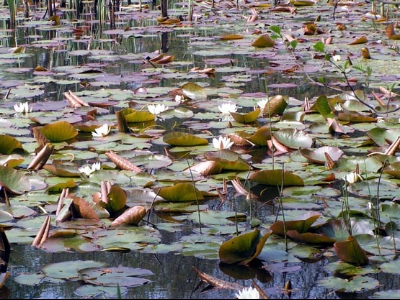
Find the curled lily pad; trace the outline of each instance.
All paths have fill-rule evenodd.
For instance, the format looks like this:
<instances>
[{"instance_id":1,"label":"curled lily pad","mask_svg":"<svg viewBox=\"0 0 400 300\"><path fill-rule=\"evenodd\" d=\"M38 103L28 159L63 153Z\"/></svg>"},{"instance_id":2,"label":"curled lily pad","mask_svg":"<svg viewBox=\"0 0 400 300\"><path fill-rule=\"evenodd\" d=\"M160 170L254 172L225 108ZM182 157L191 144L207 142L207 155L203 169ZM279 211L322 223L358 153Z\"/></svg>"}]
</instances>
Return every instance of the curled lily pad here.
<instances>
[{"instance_id":1,"label":"curled lily pad","mask_svg":"<svg viewBox=\"0 0 400 300\"><path fill-rule=\"evenodd\" d=\"M277 95L268 99L268 100L264 107L263 111L263 115L268 117L270 116L283 114L284 111L288 105L288 96Z\"/></svg>"},{"instance_id":2,"label":"curled lily pad","mask_svg":"<svg viewBox=\"0 0 400 300\"><path fill-rule=\"evenodd\" d=\"M287 147L294 149L305 148L309 148L312 146L313 140L310 136L303 131L296 129L292 129L288 128L290 129L282 129L273 134L275 135L274 136L279 142Z\"/></svg>"},{"instance_id":3,"label":"curled lily pad","mask_svg":"<svg viewBox=\"0 0 400 300\"><path fill-rule=\"evenodd\" d=\"M68 140L74 138L78 133L74 126L72 126L69 122L65 121L59 121L52 123L48 124L43 127L39 128L39 130L49 141L54 142L59 142Z\"/></svg>"},{"instance_id":4,"label":"curled lily pad","mask_svg":"<svg viewBox=\"0 0 400 300\"><path fill-rule=\"evenodd\" d=\"M125 207L127 197L125 192L122 188L117 185L113 185L110 190L108 194L108 202L106 207L109 212L111 213L116 212L120 210Z\"/></svg>"},{"instance_id":5,"label":"curled lily pad","mask_svg":"<svg viewBox=\"0 0 400 300\"><path fill-rule=\"evenodd\" d=\"M255 110L244 114L242 114L234 112L230 112L231 115L236 122L245 124L250 123L252 123L256 121L260 113L260 108L256 108Z\"/></svg>"},{"instance_id":6,"label":"curled lily pad","mask_svg":"<svg viewBox=\"0 0 400 300\"><path fill-rule=\"evenodd\" d=\"M275 45L275 41L267 34L262 34L264 35L261 35L254 40L251 45L254 47L262 47L260 48L268 47L272 47Z\"/></svg>"},{"instance_id":7,"label":"curled lily pad","mask_svg":"<svg viewBox=\"0 0 400 300\"><path fill-rule=\"evenodd\" d=\"M367 265L369 260L365 252L358 243L356 239L352 236L349 236L346 241L339 241L335 243L334 244L334 249L339 258L343 261L349 263L357 265Z\"/></svg>"},{"instance_id":8,"label":"curled lily pad","mask_svg":"<svg viewBox=\"0 0 400 300\"><path fill-rule=\"evenodd\" d=\"M338 160L344 153L340 148L336 147L327 146L323 146L315 150L305 149L301 149L299 150L300 154L306 158L310 161L314 163L321 164L325 164L327 160L326 155L327 153L333 162L334 161Z\"/></svg>"},{"instance_id":9,"label":"curled lily pad","mask_svg":"<svg viewBox=\"0 0 400 300\"><path fill-rule=\"evenodd\" d=\"M145 215L146 215L147 211L143 206L135 206L128 209L111 223L111 226L128 225L138 225Z\"/></svg>"},{"instance_id":10,"label":"curled lily pad","mask_svg":"<svg viewBox=\"0 0 400 300\"><path fill-rule=\"evenodd\" d=\"M307 232L311 226L321 215L322 214L316 213L310 213L312 214L307 214L300 216L297 220L293 220L285 221L285 224L283 221L279 220L274 223L270 226L270 228L275 234L284 235L284 231L294 230L301 234Z\"/></svg>"},{"instance_id":11,"label":"curled lily pad","mask_svg":"<svg viewBox=\"0 0 400 300\"><path fill-rule=\"evenodd\" d=\"M398 179L400 178L400 162L394 162L387 166L383 169L383 173L385 173L389 174L394 177Z\"/></svg>"},{"instance_id":12,"label":"curled lily pad","mask_svg":"<svg viewBox=\"0 0 400 300\"><path fill-rule=\"evenodd\" d=\"M163 136L163 141L168 144L172 146L193 146L204 145L208 145L208 140L194 135L182 132L172 132L168 133Z\"/></svg>"},{"instance_id":13,"label":"curled lily pad","mask_svg":"<svg viewBox=\"0 0 400 300\"><path fill-rule=\"evenodd\" d=\"M217 162L221 165L223 170L246 171L247 171L251 170L251 166L237 153L233 151L224 149L219 151L213 152L208 152L204 154L205 158L208 160Z\"/></svg>"},{"instance_id":14,"label":"curled lily pad","mask_svg":"<svg viewBox=\"0 0 400 300\"><path fill-rule=\"evenodd\" d=\"M147 111L134 111L126 115L125 116L126 121L129 123L145 122L154 120L154 115L151 113Z\"/></svg>"},{"instance_id":15,"label":"curled lily pad","mask_svg":"<svg viewBox=\"0 0 400 300\"><path fill-rule=\"evenodd\" d=\"M15 138L11 136L2 134L0 136L0 153L2 154L6 154L8 155L12 153L16 150L23 150L23 148L20 142Z\"/></svg>"},{"instance_id":16,"label":"curled lily pad","mask_svg":"<svg viewBox=\"0 0 400 300\"><path fill-rule=\"evenodd\" d=\"M263 235L260 232L257 228L253 230L255 231L245 233L235 237L225 242L220 246L219 251L219 257L221 262L228 264L233 264L237 263L241 265L246 265L260 254L263 247L267 239L271 235L272 231L269 231Z\"/></svg>"},{"instance_id":17,"label":"curled lily pad","mask_svg":"<svg viewBox=\"0 0 400 300\"><path fill-rule=\"evenodd\" d=\"M266 146L268 145L267 141L270 140L271 140L271 131L269 126L262 126L251 136L248 139L250 142L258 146Z\"/></svg>"},{"instance_id":18,"label":"curled lily pad","mask_svg":"<svg viewBox=\"0 0 400 300\"><path fill-rule=\"evenodd\" d=\"M29 180L24 174L24 173L8 167L2 166L0 166L0 187L5 189L5 190L15 194L22 194L27 191L31 190L31 184Z\"/></svg>"},{"instance_id":19,"label":"curled lily pad","mask_svg":"<svg viewBox=\"0 0 400 300\"><path fill-rule=\"evenodd\" d=\"M182 94L189 98L193 100L205 100L207 97L207 93L205 89L201 86L195 83L189 82L181 86L182 92Z\"/></svg>"}]
</instances>

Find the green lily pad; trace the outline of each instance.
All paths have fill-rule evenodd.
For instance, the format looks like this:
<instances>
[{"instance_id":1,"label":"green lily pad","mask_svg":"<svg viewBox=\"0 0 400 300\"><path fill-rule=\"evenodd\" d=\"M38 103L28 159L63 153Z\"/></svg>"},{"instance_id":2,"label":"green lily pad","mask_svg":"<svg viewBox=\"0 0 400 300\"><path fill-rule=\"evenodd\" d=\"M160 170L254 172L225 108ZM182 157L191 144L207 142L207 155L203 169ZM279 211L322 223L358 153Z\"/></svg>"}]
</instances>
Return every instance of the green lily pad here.
<instances>
[{"instance_id":1,"label":"green lily pad","mask_svg":"<svg viewBox=\"0 0 400 300\"><path fill-rule=\"evenodd\" d=\"M31 184L28 178L25 176L23 172L4 166L0 166L0 187L4 188L7 191L14 194L22 194L25 192L29 191L31 188Z\"/></svg>"},{"instance_id":2,"label":"green lily pad","mask_svg":"<svg viewBox=\"0 0 400 300\"><path fill-rule=\"evenodd\" d=\"M208 140L194 135L182 132L172 132L165 134L163 137L163 141L168 144L172 146L191 146L208 145Z\"/></svg>"},{"instance_id":3,"label":"green lily pad","mask_svg":"<svg viewBox=\"0 0 400 300\"><path fill-rule=\"evenodd\" d=\"M344 292L358 292L370 290L374 289L380 285L379 281L373 278L366 276L356 276L349 280L331 276L329 277L318 281L320 286L331 289L335 291Z\"/></svg>"},{"instance_id":4,"label":"green lily pad","mask_svg":"<svg viewBox=\"0 0 400 300\"><path fill-rule=\"evenodd\" d=\"M303 131L296 129L292 129L288 128L290 129L282 129L278 131L273 134L276 139L282 144L292 149L306 148L310 148L311 147L313 143L313 139L309 136Z\"/></svg>"},{"instance_id":5,"label":"green lily pad","mask_svg":"<svg viewBox=\"0 0 400 300\"><path fill-rule=\"evenodd\" d=\"M151 282L150 280L139 277L154 275L150 270L138 268L124 267L120 266L118 267L95 267L80 269L78 272L84 282L99 286L114 286L114 288L118 284L123 287L131 287L140 286Z\"/></svg>"},{"instance_id":6,"label":"green lily pad","mask_svg":"<svg viewBox=\"0 0 400 300\"><path fill-rule=\"evenodd\" d=\"M274 170L264 170L252 173L249 177L249 180L256 182L260 184L269 185L274 185L281 186L282 184L285 186L304 186L304 183L301 177L298 176L289 171L284 171L280 169L276 169Z\"/></svg>"},{"instance_id":7,"label":"green lily pad","mask_svg":"<svg viewBox=\"0 0 400 300\"><path fill-rule=\"evenodd\" d=\"M7 154L7 155L11 154L16 150L24 150L21 143L15 138L11 136L1 134L0 137L0 153L3 154Z\"/></svg>"},{"instance_id":8,"label":"green lily pad","mask_svg":"<svg viewBox=\"0 0 400 300\"><path fill-rule=\"evenodd\" d=\"M43 271L45 275L49 277L62 279L76 281L81 279L79 274L79 270L86 269L84 268L104 267L106 263L89 260L77 260L75 261L67 261L49 264L43 267Z\"/></svg>"},{"instance_id":9,"label":"green lily pad","mask_svg":"<svg viewBox=\"0 0 400 300\"><path fill-rule=\"evenodd\" d=\"M260 254L263 247L267 239L271 235L272 231L270 231L262 235L257 228L254 231L242 234L231 239L225 242L220 246L219 251L219 258L222 263L233 264L237 263L242 265L246 265Z\"/></svg>"},{"instance_id":10,"label":"green lily pad","mask_svg":"<svg viewBox=\"0 0 400 300\"><path fill-rule=\"evenodd\" d=\"M72 139L73 138L77 135L78 135L78 131L69 122L65 121L56 121L58 122L51 123L39 128L39 131L51 142L60 142Z\"/></svg>"},{"instance_id":11,"label":"green lily pad","mask_svg":"<svg viewBox=\"0 0 400 300\"><path fill-rule=\"evenodd\" d=\"M256 108L255 110L244 114L242 114L234 112L230 112L230 114L236 122L246 124L255 122L259 116L260 112L260 108Z\"/></svg>"},{"instance_id":12,"label":"green lily pad","mask_svg":"<svg viewBox=\"0 0 400 300\"><path fill-rule=\"evenodd\" d=\"M167 187L163 187L158 189L157 194L161 197L168 201L174 202L189 201L200 200L204 200L204 198L202 192L197 189L192 183L178 183L173 186Z\"/></svg>"}]
</instances>

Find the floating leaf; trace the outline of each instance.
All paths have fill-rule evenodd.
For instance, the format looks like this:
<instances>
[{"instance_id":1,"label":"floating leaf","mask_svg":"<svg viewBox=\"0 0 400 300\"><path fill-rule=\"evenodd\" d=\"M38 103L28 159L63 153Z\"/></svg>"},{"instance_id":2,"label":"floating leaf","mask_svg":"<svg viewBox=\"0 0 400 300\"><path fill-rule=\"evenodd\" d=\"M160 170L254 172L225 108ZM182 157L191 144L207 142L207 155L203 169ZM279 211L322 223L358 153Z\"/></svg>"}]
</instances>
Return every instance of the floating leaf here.
<instances>
[{"instance_id":1,"label":"floating leaf","mask_svg":"<svg viewBox=\"0 0 400 300\"><path fill-rule=\"evenodd\" d=\"M272 232L270 231L262 235L259 230L255 227L254 231L242 234L231 239L225 242L220 246L219 251L219 257L221 262L229 264L233 264L238 263L242 265L246 265L260 254L263 247L266 241Z\"/></svg>"},{"instance_id":2,"label":"floating leaf","mask_svg":"<svg viewBox=\"0 0 400 300\"><path fill-rule=\"evenodd\" d=\"M268 140L271 140L271 131L269 126L263 126L259 128L258 128L256 132L251 136L248 139L250 142L258 146L267 146L268 144Z\"/></svg>"},{"instance_id":3,"label":"floating leaf","mask_svg":"<svg viewBox=\"0 0 400 300\"><path fill-rule=\"evenodd\" d=\"M148 111L134 111L132 112L124 115L126 122L131 123L143 122L152 121L154 120L154 115Z\"/></svg>"},{"instance_id":4,"label":"floating leaf","mask_svg":"<svg viewBox=\"0 0 400 300\"><path fill-rule=\"evenodd\" d=\"M296 230L288 230L287 232L287 236L291 238L293 240L299 243L314 244L332 244L336 242L336 240L324 235L312 233L306 232L308 233L300 233Z\"/></svg>"},{"instance_id":5,"label":"floating leaf","mask_svg":"<svg viewBox=\"0 0 400 300\"><path fill-rule=\"evenodd\" d=\"M39 130L49 141L54 142L59 142L68 140L74 138L78 133L74 126L72 126L69 122L65 121L59 121L52 123L48 124L43 127L39 128Z\"/></svg>"},{"instance_id":6,"label":"floating leaf","mask_svg":"<svg viewBox=\"0 0 400 300\"><path fill-rule=\"evenodd\" d=\"M288 105L288 96L276 95L277 96L270 97L264 107L263 111L263 115L269 117L269 116L278 115L282 115L284 111Z\"/></svg>"},{"instance_id":7,"label":"floating leaf","mask_svg":"<svg viewBox=\"0 0 400 300\"><path fill-rule=\"evenodd\" d=\"M339 292L363 292L367 290L372 290L380 285L379 281L371 277L365 276L354 276L351 280L339 278L334 276L330 276L324 279L318 281L319 285L326 288L332 289Z\"/></svg>"},{"instance_id":8,"label":"floating leaf","mask_svg":"<svg viewBox=\"0 0 400 300\"><path fill-rule=\"evenodd\" d=\"M0 166L0 187L5 189L5 190L15 194L22 194L27 191L31 190L31 184L29 180L24 174L23 172L4 166Z\"/></svg>"},{"instance_id":9,"label":"floating leaf","mask_svg":"<svg viewBox=\"0 0 400 300\"><path fill-rule=\"evenodd\" d=\"M226 34L228 35L224 35L220 37L220 40L232 40L243 39L243 36L238 34Z\"/></svg>"},{"instance_id":10,"label":"floating leaf","mask_svg":"<svg viewBox=\"0 0 400 300\"><path fill-rule=\"evenodd\" d=\"M124 208L125 207L127 198L126 193L121 187L117 185L113 185L110 190L108 194L108 202L106 207L107 209L110 213L117 212Z\"/></svg>"},{"instance_id":11,"label":"floating leaf","mask_svg":"<svg viewBox=\"0 0 400 300\"><path fill-rule=\"evenodd\" d=\"M270 226L270 228L275 234L284 235L284 230L288 231L290 230L294 230L301 234L307 232L311 226L321 215L322 214L316 213L309 213L311 214L306 214L297 220L291 220L284 222L279 220L274 223Z\"/></svg>"},{"instance_id":12,"label":"floating leaf","mask_svg":"<svg viewBox=\"0 0 400 300\"><path fill-rule=\"evenodd\" d=\"M255 110L245 114L242 114L234 112L230 112L231 115L236 122L245 124L250 123L252 123L256 121L258 117L260 112L260 108L256 108Z\"/></svg>"},{"instance_id":13,"label":"floating leaf","mask_svg":"<svg viewBox=\"0 0 400 300\"><path fill-rule=\"evenodd\" d=\"M224 170L243 171L247 171L251 170L251 166L244 160L243 160L239 154L233 151L225 149L222 150L213 152L208 152L204 154L205 158L208 160L218 162L221 166L223 171Z\"/></svg>"},{"instance_id":14,"label":"floating leaf","mask_svg":"<svg viewBox=\"0 0 400 300\"><path fill-rule=\"evenodd\" d=\"M364 44L368 42L368 40L366 36L362 36L358 38L351 42L349 45L351 45Z\"/></svg>"},{"instance_id":15,"label":"floating leaf","mask_svg":"<svg viewBox=\"0 0 400 300\"><path fill-rule=\"evenodd\" d=\"M194 185L193 183L178 183L173 186L167 187L162 187L158 190L157 194L161 197L168 201L175 202L185 201L204 200L204 198L202 192L197 189Z\"/></svg>"},{"instance_id":16,"label":"floating leaf","mask_svg":"<svg viewBox=\"0 0 400 300\"><path fill-rule=\"evenodd\" d=\"M16 150L24 150L20 142L15 138L11 136L1 134L0 137L0 153L2 154L6 154L8 155L12 153Z\"/></svg>"},{"instance_id":17,"label":"floating leaf","mask_svg":"<svg viewBox=\"0 0 400 300\"><path fill-rule=\"evenodd\" d=\"M267 185L276 185L281 186L282 184L285 186L304 186L304 183L301 177L298 176L289 171L282 171L282 169L276 169L274 170L266 170L258 171L253 173L249 176L249 180L262 184Z\"/></svg>"},{"instance_id":18,"label":"floating leaf","mask_svg":"<svg viewBox=\"0 0 400 300\"><path fill-rule=\"evenodd\" d=\"M97 267L82 269L78 271L79 275L83 281L94 285L105 286L112 286L116 287L117 285L125 287L134 287L143 285L152 281L139 277L145 276L154 275L150 270L138 268L124 267L120 266L118 267Z\"/></svg>"},{"instance_id":19,"label":"floating leaf","mask_svg":"<svg viewBox=\"0 0 400 300\"><path fill-rule=\"evenodd\" d=\"M323 146L315 150L305 149L301 149L299 150L300 154L306 158L310 161L314 163L321 164L325 164L327 160L325 154L328 154L330 158L333 162L337 161L344 153L340 148L336 147L327 146Z\"/></svg>"},{"instance_id":20,"label":"floating leaf","mask_svg":"<svg viewBox=\"0 0 400 300\"><path fill-rule=\"evenodd\" d=\"M275 41L267 34L262 34L253 41L251 45L255 47L259 47L263 48L268 47L272 47L275 45Z\"/></svg>"},{"instance_id":21,"label":"floating leaf","mask_svg":"<svg viewBox=\"0 0 400 300\"><path fill-rule=\"evenodd\" d=\"M112 227L116 226L125 225L138 225L141 220L143 219L147 212L147 210L142 206L134 206L124 211L119 217L114 220L111 224Z\"/></svg>"},{"instance_id":22,"label":"floating leaf","mask_svg":"<svg viewBox=\"0 0 400 300\"><path fill-rule=\"evenodd\" d=\"M311 147L313 143L313 139L307 134L303 131L299 130L295 128L296 129L287 128L289 129L282 129L274 133L273 136L283 145L293 149L305 148L309 148Z\"/></svg>"},{"instance_id":23,"label":"floating leaf","mask_svg":"<svg viewBox=\"0 0 400 300\"><path fill-rule=\"evenodd\" d=\"M174 146L193 146L204 145L208 145L208 141L207 139L198 137L194 135L182 132L172 132L165 134L163 137L163 141L168 144Z\"/></svg>"},{"instance_id":24,"label":"floating leaf","mask_svg":"<svg viewBox=\"0 0 400 300\"><path fill-rule=\"evenodd\" d=\"M195 83L189 82L181 86L182 92L183 95L192 100L205 100L207 97L207 93L205 89L201 86Z\"/></svg>"},{"instance_id":25,"label":"floating leaf","mask_svg":"<svg viewBox=\"0 0 400 300\"><path fill-rule=\"evenodd\" d=\"M365 252L360 246L357 241L353 236L349 236L345 241L339 241L335 243L334 244L334 249L337 255L342 261L353 264L358 265L364 265L368 264L369 260Z\"/></svg>"}]
</instances>

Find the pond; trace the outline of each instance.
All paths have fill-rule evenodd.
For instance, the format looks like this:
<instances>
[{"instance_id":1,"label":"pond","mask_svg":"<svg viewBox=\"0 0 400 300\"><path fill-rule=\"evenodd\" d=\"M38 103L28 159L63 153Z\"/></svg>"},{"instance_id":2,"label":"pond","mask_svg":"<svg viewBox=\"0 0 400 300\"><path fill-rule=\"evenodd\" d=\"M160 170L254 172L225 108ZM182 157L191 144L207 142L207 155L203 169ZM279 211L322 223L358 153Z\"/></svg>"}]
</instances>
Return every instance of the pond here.
<instances>
[{"instance_id":1,"label":"pond","mask_svg":"<svg viewBox=\"0 0 400 300\"><path fill-rule=\"evenodd\" d=\"M44 5L30 6L29 19L18 9L14 30L9 30L9 7L1 6L0 57L0 121L0 195L1 199L0 222L12 246L8 268L10 274L1 290L1 298L117 298L118 284L123 298L219 299L235 298L237 284L246 287L258 285L270 298L320 299L399 297L400 281L397 253L399 245L398 165L396 137L400 135L397 96L389 93L398 89L400 63L395 39L388 34L392 19L370 14L370 3L342 3L335 8L324 1L302 0L276 6L268 2L240 2L240 8L227 1L193 3L193 21L189 22L187 2L169 1L169 20L160 20L160 11L146 3L142 12L135 4L122 3L118 11L111 15L104 4L95 16L93 2L83 0L81 10L70 3L56 11L60 18L47 19ZM261 232L250 244L250 253L239 253L236 263L221 262L220 246L230 239L257 230ZM137 221L113 227L112 221L134 206L144 207L147 213ZM278 233L284 217L303 237L291 231L289 240ZM227 135L234 144L228 149L216 149L212 139ZM46 220L51 233L37 247L31 246ZM339 246L346 241L362 247L352 258ZM278 112L269 114L259 101L276 98ZM43 164L33 164L36 153L53 145ZM218 288L202 283L195 269L207 275ZM107 133L96 137L91 133L105 123L109 125ZM16 113L14 104L28 102L28 112ZM64 197L64 210L58 211L59 196L67 189L71 194ZM359 53L367 45L373 59L364 61ZM186 199L188 186L198 188L194 198ZM257 40L263 47L254 47L253 42L267 33L275 39ZM165 104L161 112L150 113L150 105ZM218 107L228 102L236 111L224 112ZM90 168L86 175L78 169L84 165ZM165 188L179 185L181 190L170 191ZM349 25L347 30L338 30L341 23ZM109 158L110 150L122 156ZM194 134L184 144L185 134ZM138 171L126 168L131 162ZM92 165L101 162L100 171ZM250 263L243 265L239 263L250 258ZM329 52L335 59L325 60ZM53 126L63 120L63 127ZM325 42L333 36L335 43ZM156 60L161 51L163 61Z\"/></svg>"}]
</instances>

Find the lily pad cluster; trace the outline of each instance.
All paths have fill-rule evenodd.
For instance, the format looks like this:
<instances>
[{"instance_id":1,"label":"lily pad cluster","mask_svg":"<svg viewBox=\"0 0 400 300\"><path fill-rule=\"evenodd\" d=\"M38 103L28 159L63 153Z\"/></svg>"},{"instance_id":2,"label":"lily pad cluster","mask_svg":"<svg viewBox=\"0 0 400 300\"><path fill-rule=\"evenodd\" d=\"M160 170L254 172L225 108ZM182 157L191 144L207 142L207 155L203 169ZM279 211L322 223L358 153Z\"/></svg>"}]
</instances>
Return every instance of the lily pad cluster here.
<instances>
[{"instance_id":1,"label":"lily pad cluster","mask_svg":"<svg viewBox=\"0 0 400 300\"><path fill-rule=\"evenodd\" d=\"M380 283L366 275L376 273L375 263L388 273L398 247L399 209L398 180L400 176L398 156L399 137L396 85L399 80L395 26L390 18L370 13L370 5L365 3L319 3L315 1L292 1L286 5L273 5L269 3L245 3L235 9L225 2L193 6L193 12L197 19L160 18L149 8L126 7L126 14L135 22L108 28L101 33L113 42L106 50L104 40L93 38L88 28L71 19L61 9L60 17L38 22L42 15L24 19L17 10L23 28L34 28L43 33L35 42L18 47L4 47L0 52L3 98L0 108L0 196L3 201L0 220L11 243L30 244L48 252L136 251L150 253L175 252L248 268L259 259L265 270L277 270L267 262L323 259L328 254L336 255L338 261L327 266L328 271L349 277L320 280L320 285L342 292L374 290ZM119 271L113 267L101 268L91 266L86 269L73 270L90 283L106 286ZM177 37L169 53L142 52L138 40L153 46L155 33ZM67 55L71 63L66 65L58 61L48 66L31 66L38 48L47 55ZM193 226L192 232L170 244L161 244L163 231L179 232L187 223ZM332 21L332 11L338 19L355 26L350 31L339 21ZM57 33L57 39L45 39L43 32ZM177 8L174 14L187 16L187 10ZM49 91L51 85L58 85L57 94ZM190 49L184 55L175 49ZM112 69L122 70L120 74L113 74ZM121 267L124 274L132 271ZM388 295L381 291L376 297ZM307 91L301 90L306 81ZM40 282L42 275L33 277ZM393 72L387 74L388 65Z\"/></svg>"}]
</instances>

